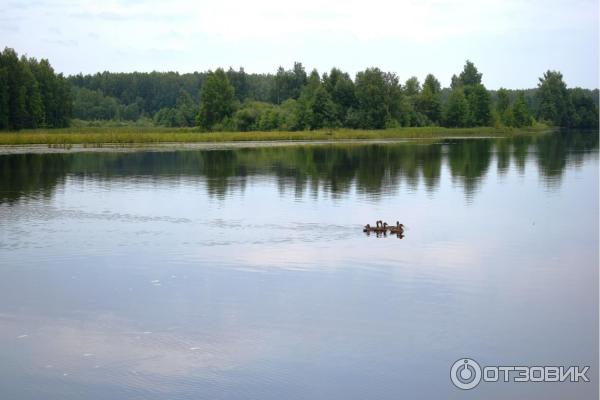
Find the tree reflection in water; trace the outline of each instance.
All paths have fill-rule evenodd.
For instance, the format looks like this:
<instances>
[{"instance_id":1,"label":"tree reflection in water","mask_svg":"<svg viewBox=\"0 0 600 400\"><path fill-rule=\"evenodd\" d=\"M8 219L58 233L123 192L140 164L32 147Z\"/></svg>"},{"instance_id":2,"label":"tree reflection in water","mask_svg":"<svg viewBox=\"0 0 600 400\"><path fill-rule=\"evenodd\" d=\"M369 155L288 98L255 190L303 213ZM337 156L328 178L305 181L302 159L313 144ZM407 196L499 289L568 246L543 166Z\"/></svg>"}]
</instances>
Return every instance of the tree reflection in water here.
<instances>
[{"instance_id":1,"label":"tree reflection in water","mask_svg":"<svg viewBox=\"0 0 600 400\"><path fill-rule=\"evenodd\" d=\"M262 176L275 177L280 192L293 191L296 197L301 197L307 191L316 197L321 189L335 197L343 197L356 187L357 192L374 198L396 191L402 183L411 191L415 191L422 181L427 191L432 193L438 190L443 163L447 164L452 180L463 187L467 201L471 202L494 159L499 175L505 174L512 164L522 174L528 160L535 160L540 174L549 185L560 185L562 175L567 165L580 165L586 157L594 155L598 147L598 133L565 131L554 134L539 136L516 136L512 138L456 140L446 140L437 143L413 142L394 144L312 145L196 151L133 152L129 153L106 152L47 154L0 155L0 202L10 204L25 196L51 196L56 186L62 184L67 176L102 179L136 177L168 180L178 177L195 177L204 178L209 196L222 200L230 190L244 190L250 178Z\"/></svg>"}]
</instances>

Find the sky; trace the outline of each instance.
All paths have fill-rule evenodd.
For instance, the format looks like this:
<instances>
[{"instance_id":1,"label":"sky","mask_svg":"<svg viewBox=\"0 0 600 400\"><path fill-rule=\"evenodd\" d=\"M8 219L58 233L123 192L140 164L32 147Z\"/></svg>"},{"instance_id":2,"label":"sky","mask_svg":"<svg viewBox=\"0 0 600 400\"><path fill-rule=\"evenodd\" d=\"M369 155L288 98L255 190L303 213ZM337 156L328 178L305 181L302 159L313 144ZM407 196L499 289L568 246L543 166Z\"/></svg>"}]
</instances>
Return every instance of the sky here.
<instances>
[{"instance_id":1,"label":"sky","mask_svg":"<svg viewBox=\"0 0 600 400\"><path fill-rule=\"evenodd\" d=\"M0 0L0 48L11 47L19 53L38 58L47 58L58 72L69 74L101 72L162 71L188 72L242 66L247 72L274 73L279 65L291 69L294 61L301 61L308 71L316 69L323 73L335 66L351 74L372 66L397 73L402 81L416 75L422 82L427 73L432 73L447 87L453 73L460 73L466 59L473 61L483 75L483 82L489 89L535 87L540 76L548 69L561 71L569 87L597 88L599 79L598 0L368 0L306 0L290 2L279 0L228 1L156 0L51 1L31 0Z\"/></svg>"}]
</instances>

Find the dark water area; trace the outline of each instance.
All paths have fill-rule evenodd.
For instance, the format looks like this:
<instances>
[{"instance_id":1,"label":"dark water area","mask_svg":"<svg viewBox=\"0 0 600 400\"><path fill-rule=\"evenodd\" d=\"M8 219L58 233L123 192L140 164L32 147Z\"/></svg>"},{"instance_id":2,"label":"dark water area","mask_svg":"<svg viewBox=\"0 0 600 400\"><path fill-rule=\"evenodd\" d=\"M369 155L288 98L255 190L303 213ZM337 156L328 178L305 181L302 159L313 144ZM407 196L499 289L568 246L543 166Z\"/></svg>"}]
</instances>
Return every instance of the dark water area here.
<instances>
[{"instance_id":1,"label":"dark water area","mask_svg":"<svg viewBox=\"0 0 600 400\"><path fill-rule=\"evenodd\" d=\"M387 144L331 145L210 150L0 155L0 399L268 399L529 398L533 399L598 398L598 201L598 133L563 132L544 136ZM590 365L590 383L482 383L471 391L458 390L449 379L453 362L469 356L483 365ZM361 226L379 220L406 225L405 238L365 236Z\"/></svg>"}]
</instances>

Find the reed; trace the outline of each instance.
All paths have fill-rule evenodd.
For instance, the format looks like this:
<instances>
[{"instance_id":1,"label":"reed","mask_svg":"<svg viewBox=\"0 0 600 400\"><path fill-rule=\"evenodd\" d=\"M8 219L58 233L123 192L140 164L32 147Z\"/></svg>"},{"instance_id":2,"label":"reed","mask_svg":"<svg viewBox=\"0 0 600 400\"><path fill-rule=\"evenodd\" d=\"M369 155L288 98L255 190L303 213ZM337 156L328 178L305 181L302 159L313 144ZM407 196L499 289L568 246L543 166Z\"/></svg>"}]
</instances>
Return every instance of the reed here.
<instances>
[{"instance_id":1,"label":"reed","mask_svg":"<svg viewBox=\"0 0 600 400\"><path fill-rule=\"evenodd\" d=\"M491 127L467 128L417 127L377 130L363 130L341 129L309 131L227 132L202 132L193 128L127 127L97 127L25 130L16 132L0 132L0 145L24 145L45 144L55 146L63 146L75 144L93 145L114 144L192 143L205 142L274 141L348 140L371 139L370 140L432 138L512 136L516 135L552 132L546 125L526 128L497 128Z\"/></svg>"}]
</instances>

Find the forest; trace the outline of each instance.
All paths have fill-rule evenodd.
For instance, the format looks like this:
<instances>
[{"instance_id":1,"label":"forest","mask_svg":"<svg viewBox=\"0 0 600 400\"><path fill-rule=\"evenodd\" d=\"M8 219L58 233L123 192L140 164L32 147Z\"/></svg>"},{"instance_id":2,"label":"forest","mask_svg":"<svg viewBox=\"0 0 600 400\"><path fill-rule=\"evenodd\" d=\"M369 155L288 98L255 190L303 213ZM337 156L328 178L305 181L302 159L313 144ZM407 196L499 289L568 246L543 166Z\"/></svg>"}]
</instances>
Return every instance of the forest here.
<instances>
[{"instance_id":1,"label":"forest","mask_svg":"<svg viewBox=\"0 0 600 400\"><path fill-rule=\"evenodd\" d=\"M55 72L48 61L20 56L12 49L6 48L0 55L0 130L15 130L30 128L57 128L76 123L83 126L95 126L109 121L122 123L171 127L196 127L203 131L294 131L336 128L376 129L431 126L454 127L525 127L541 123L549 126L598 129L598 89L568 88L560 72L548 70L542 74L534 88L523 90L488 90L482 83L482 74L472 62L467 60L462 71L452 76L449 87L443 87L438 79L430 73L422 82L415 76L403 82L394 72L386 72L374 67L358 72L354 78L337 68L322 74L313 69L309 74L301 63L296 62L291 69L278 68L274 74L247 74L243 68L182 74L175 72L149 72L80 74L66 77Z\"/></svg>"},{"instance_id":2,"label":"forest","mask_svg":"<svg viewBox=\"0 0 600 400\"><path fill-rule=\"evenodd\" d=\"M61 74L56 74L48 61L44 59L38 62L35 58L19 57L13 49L5 48L0 55L0 130L17 130L25 128L36 128L45 127L56 128L68 126L72 113L72 107L71 86Z\"/></svg>"}]
</instances>

